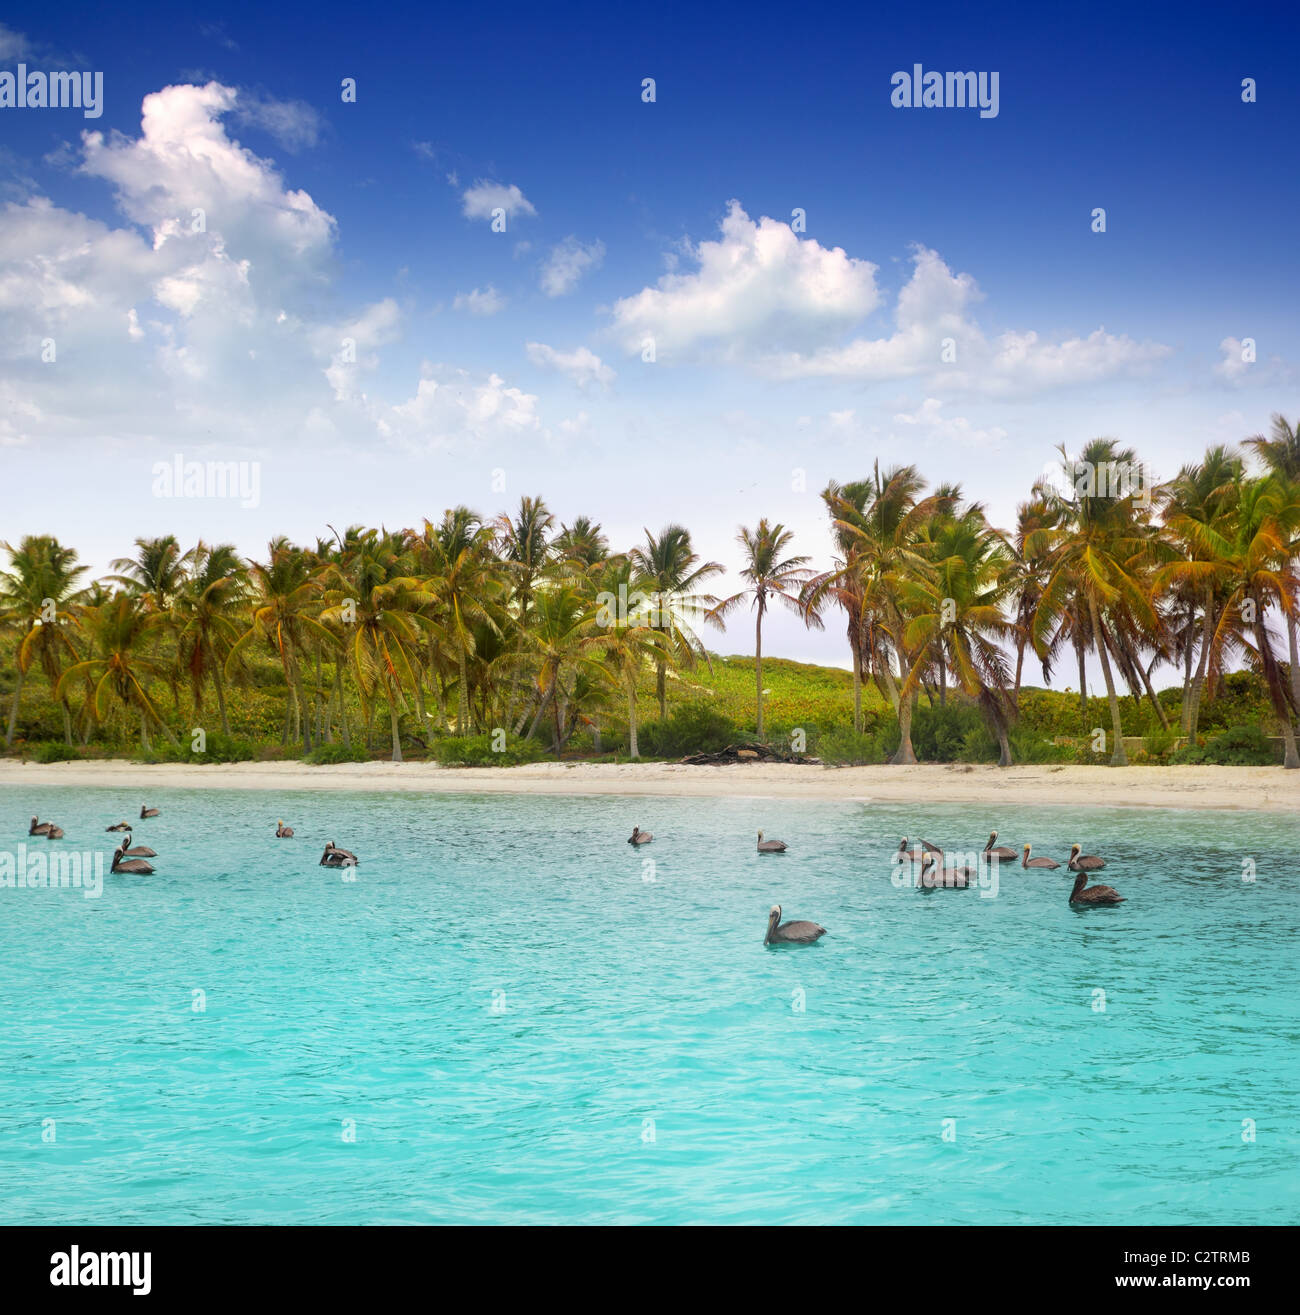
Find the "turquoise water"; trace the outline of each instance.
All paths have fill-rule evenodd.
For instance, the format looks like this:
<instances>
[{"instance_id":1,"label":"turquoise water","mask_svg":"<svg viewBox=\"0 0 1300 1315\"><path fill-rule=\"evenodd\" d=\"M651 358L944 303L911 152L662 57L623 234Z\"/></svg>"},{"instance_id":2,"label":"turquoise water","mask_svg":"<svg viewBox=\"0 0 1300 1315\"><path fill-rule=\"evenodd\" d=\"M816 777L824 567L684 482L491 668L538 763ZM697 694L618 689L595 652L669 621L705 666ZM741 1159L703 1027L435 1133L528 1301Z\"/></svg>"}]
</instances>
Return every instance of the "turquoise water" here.
<instances>
[{"instance_id":1,"label":"turquoise water","mask_svg":"<svg viewBox=\"0 0 1300 1315\"><path fill-rule=\"evenodd\" d=\"M0 1222L509 1222L1274 1223L1300 1221L1296 1095L1300 1080L1298 822L1280 815L704 800L156 791L161 817L136 823L135 841L159 850L156 877L108 876L98 901L74 891L0 889ZM1129 898L1117 909L1071 910L1068 875L1002 868L998 895L895 888L887 859L904 832L958 848L976 847L995 824L1003 842L1062 858L1074 839L1111 860L1102 877ZM136 791L8 790L4 815L15 848L33 811L62 823L69 847L113 845L103 826L140 810ZM771 903L830 928L816 947L762 947ZM316 864L328 838L364 860L352 883ZM758 828L791 842L787 856L757 856ZM658 837L640 853L622 843L636 822ZM298 828L294 841L273 839L277 816Z\"/></svg>"}]
</instances>

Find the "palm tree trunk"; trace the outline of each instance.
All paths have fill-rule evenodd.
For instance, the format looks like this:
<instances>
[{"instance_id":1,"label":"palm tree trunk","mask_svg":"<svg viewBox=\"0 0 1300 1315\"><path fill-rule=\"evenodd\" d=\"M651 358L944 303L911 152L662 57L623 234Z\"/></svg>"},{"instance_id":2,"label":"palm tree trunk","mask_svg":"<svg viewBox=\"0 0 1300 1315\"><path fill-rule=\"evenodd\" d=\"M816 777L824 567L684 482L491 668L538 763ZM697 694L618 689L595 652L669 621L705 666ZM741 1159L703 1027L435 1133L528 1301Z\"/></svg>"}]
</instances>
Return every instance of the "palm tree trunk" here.
<instances>
[{"instance_id":1,"label":"palm tree trunk","mask_svg":"<svg viewBox=\"0 0 1300 1315\"><path fill-rule=\"evenodd\" d=\"M1076 641L1076 648L1078 664L1079 680L1080 710L1082 724L1086 734L1087 710L1087 689L1085 656L1085 650L1081 641Z\"/></svg>"},{"instance_id":2,"label":"palm tree trunk","mask_svg":"<svg viewBox=\"0 0 1300 1315\"><path fill-rule=\"evenodd\" d=\"M657 661L657 694L659 706L659 720L664 720L666 716L666 663L662 658Z\"/></svg>"},{"instance_id":3,"label":"palm tree trunk","mask_svg":"<svg viewBox=\"0 0 1300 1315\"><path fill-rule=\"evenodd\" d=\"M860 734L862 729L862 666L860 646L854 643L853 648L853 726L855 733Z\"/></svg>"},{"instance_id":4,"label":"palm tree trunk","mask_svg":"<svg viewBox=\"0 0 1300 1315\"><path fill-rule=\"evenodd\" d=\"M913 700L910 696L901 700L899 707L898 718L900 730L900 745L891 762L898 765L913 764L917 761L912 743L911 734L913 711Z\"/></svg>"},{"instance_id":5,"label":"palm tree trunk","mask_svg":"<svg viewBox=\"0 0 1300 1315\"><path fill-rule=\"evenodd\" d=\"M224 692L224 684L220 662L214 666L214 684L219 710L219 715L223 733L227 736L231 735Z\"/></svg>"},{"instance_id":6,"label":"palm tree trunk","mask_svg":"<svg viewBox=\"0 0 1300 1315\"><path fill-rule=\"evenodd\" d=\"M1112 673L1108 651L1101 629L1095 599L1089 599L1089 606L1092 629L1095 636L1109 703L1112 725L1113 745L1110 766L1127 766L1127 759L1123 741L1120 708Z\"/></svg>"},{"instance_id":7,"label":"palm tree trunk","mask_svg":"<svg viewBox=\"0 0 1300 1315\"><path fill-rule=\"evenodd\" d=\"M1200 705L1205 686L1214 631L1215 613L1212 590L1207 589L1204 610L1204 620L1200 655L1196 674L1191 689L1189 714L1187 722L1188 745L1195 745L1197 737Z\"/></svg>"},{"instance_id":8,"label":"palm tree trunk","mask_svg":"<svg viewBox=\"0 0 1300 1315\"><path fill-rule=\"evenodd\" d=\"M18 670L18 677L13 696L7 730L5 745L6 749L11 748L15 733L21 695L25 677L25 673L20 666Z\"/></svg>"},{"instance_id":9,"label":"palm tree trunk","mask_svg":"<svg viewBox=\"0 0 1300 1315\"><path fill-rule=\"evenodd\" d=\"M631 758L636 759L640 757L639 752L637 734L636 705L636 697L635 684L630 682L628 688L629 728L629 753Z\"/></svg>"},{"instance_id":10,"label":"palm tree trunk","mask_svg":"<svg viewBox=\"0 0 1300 1315\"><path fill-rule=\"evenodd\" d=\"M1158 699L1151 682L1149 672L1139 660L1136 664L1140 673L1148 698L1154 709L1163 730L1167 732L1170 728L1169 719Z\"/></svg>"},{"instance_id":11,"label":"palm tree trunk","mask_svg":"<svg viewBox=\"0 0 1300 1315\"><path fill-rule=\"evenodd\" d=\"M400 738L397 698L390 681L387 685L386 692L390 715L390 725L392 740L392 761L397 764L403 761Z\"/></svg>"},{"instance_id":12,"label":"palm tree trunk","mask_svg":"<svg viewBox=\"0 0 1300 1315\"><path fill-rule=\"evenodd\" d=\"M1291 615L1286 618L1288 637L1291 691L1297 707L1300 708L1300 648L1298 648L1297 625L1297 616Z\"/></svg>"},{"instance_id":13,"label":"palm tree trunk","mask_svg":"<svg viewBox=\"0 0 1300 1315\"><path fill-rule=\"evenodd\" d=\"M458 719L457 734L461 737L467 737L469 733L469 714L467 656L464 645L460 644L457 651L459 684L458 691Z\"/></svg>"},{"instance_id":14,"label":"palm tree trunk","mask_svg":"<svg viewBox=\"0 0 1300 1315\"><path fill-rule=\"evenodd\" d=\"M755 659L756 681L756 705L757 709L756 726L757 739L761 740L763 736L763 692L762 669L762 639L761 635L762 613L760 608L756 620L756 648Z\"/></svg>"}]
</instances>

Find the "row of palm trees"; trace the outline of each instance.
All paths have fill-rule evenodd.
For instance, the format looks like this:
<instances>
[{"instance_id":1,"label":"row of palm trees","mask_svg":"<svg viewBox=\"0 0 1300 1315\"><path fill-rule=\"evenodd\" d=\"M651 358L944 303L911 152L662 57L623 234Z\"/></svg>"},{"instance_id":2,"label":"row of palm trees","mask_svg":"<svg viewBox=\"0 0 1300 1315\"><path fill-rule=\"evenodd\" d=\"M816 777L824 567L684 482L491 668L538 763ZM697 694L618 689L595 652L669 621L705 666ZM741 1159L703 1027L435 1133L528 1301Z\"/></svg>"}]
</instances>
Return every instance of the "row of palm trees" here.
<instances>
[{"instance_id":1,"label":"row of palm trees","mask_svg":"<svg viewBox=\"0 0 1300 1315\"><path fill-rule=\"evenodd\" d=\"M1125 763L1118 688L1149 699L1163 727L1172 728L1152 681L1161 663L1182 668L1182 733L1195 738L1201 708L1227 670L1244 663L1261 673L1285 741L1287 766L1299 766L1293 721L1300 704L1296 565L1300 550L1300 434L1278 415L1271 431L1244 444L1262 467L1252 475L1240 451L1216 447L1161 486L1150 482L1130 449L1100 438L1034 485L1012 531L998 530L956 484L930 489L915 466L903 466L822 491L836 550L830 568L815 571L784 525L763 520L739 532L742 589L722 599L707 591L724 567L699 556L685 527L672 524L625 552L613 552L600 526L584 516L562 526L540 498L523 498L516 513L486 521L464 506L401 532L355 526L305 547L273 539L263 560L243 560L231 545L181 546L173 536L137 540L135 556L114 562L109 577L88 583L76 553L48 535L23 538L0 577L0 625L14 636L17 670L4 741L12 745L30 676L41 672L61 711L67 744L124 715L137 722L142 745L173 734L159 690L202 711L213 699L223 732L229 735L228 689L250 680L255 653L278 663L286 691L281 740L308 750L339 738L349 749L356 730L348 709L359 705L365 731L386 712L394 761L402 758L403 718L424 733L467 735L500 728L515 736L548 734L557 753L584 727L599 747L602 726L626 723L631 755L638 756L638 688L652 674L660 719L667 715L667 686L709 660L698 629L718 626L747 602L755 619L756 723L763 736L763 621L775 605L820 628L833 608L843 615L853 665L855 730L863 730L862 688L872 682L898 718L898 762L915 762L911 724L921 692L943 704L951 688L979 706L1007 764L1026 656L1039 661L1045 681L1072 654L1086 710L1088 658L1096 656L1109 702L1111 762ZM1271 624L1279 619L1286 634L1285 660Z\"/></svg>"}]
</instances>

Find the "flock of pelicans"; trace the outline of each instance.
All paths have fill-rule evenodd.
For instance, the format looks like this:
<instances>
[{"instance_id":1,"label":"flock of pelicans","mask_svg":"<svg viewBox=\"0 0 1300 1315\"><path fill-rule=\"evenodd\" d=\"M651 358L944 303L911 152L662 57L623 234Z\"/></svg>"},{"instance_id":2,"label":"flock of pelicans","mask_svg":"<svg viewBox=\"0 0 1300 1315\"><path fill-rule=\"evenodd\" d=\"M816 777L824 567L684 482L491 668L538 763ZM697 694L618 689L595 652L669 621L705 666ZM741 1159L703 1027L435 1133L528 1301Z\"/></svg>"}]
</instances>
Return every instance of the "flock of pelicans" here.
<instances>
[{"instance_id":1,"label":"flock of pelicans","mask_svg":"<svg viewBox=\"0 0 1300 1315\"><path fill-rule=\"evenodd\" d=\"M902 837L892 863L921 867L915 881L919 889L967 889L979 885L979 871L968 866L948 867L943 865L944 855L942 849L922 839L918 849L908 850L908 837ZM1065 866L1077 875L1069 898L1069 904L1091 906L1114 905L1125 901L1115 889L1107 885L1087 886L1088 874L1106 867L1105 860L1097 856L1082 854L1082 845L1075 843ZM778 903L770 909L764 944L811 944L827 933L819 923L805 920L781 922L782 908ZM998 831L993 830L981 852L981 861L996 864L1019 857L1022 869L1054 870L1061 866L1055 859L1031 856L1032 844L1024 844L1020 853L1006 846L997 846ZM785 841L765 838L761 829L757 834L757 849L760 854L782 854L789 848ZM627 843L639 846L653 841L653 835L635 826Z\"/></svg>"},{"instance_id":2,"label":"flock of pelicans","mask_svg":"<svg viewBox=\"0 0 1300 1315\"><path fill-rule=\"evenodd\" d=\"M916 886L921 889L968 889L979 884L979 869L944 866L944 850L922 839L919 848L908 850L908 837L903 837L891 861L896 865L909 864L916 873ZM1105 868L1105 860L1094 855L1083 855L1079 843L1073 845L1065 867L1077 875L1068 901L1072 904L1095 906L1123 903L1123 897L1109 885L1088 886L1088 873ZM132 846L132 823L121 821L106 828L107 833L126 833L114 852L110 872L149 875L157 871L147 860L158 856L155 850L146 846ZM821 925L805 919L781 923L782 909L778 903L769 912L764 944L812 944L827 932ZM993 830L980 854L981 861L995 864L1019 857L1021 868L1054 870L1062 866L1051 858L1031 857L1032 844L1025 842L1019 855L1013 848L997 845L998 831ZM356 867L360 861L355 854L328 841L318 864L330 868ZM28 834L55 840L66 837L63 828L32 816ZM785 841L765 838L761 829L757 834L758 854L783 854L789 849ZM651 843L654 835L635 826L627 843L635 847ZM278 820L275 834L278 839L294 838L294 830ZM158 817L161 809L141 805L140 819Z\"/></svg>"}]
</instances>

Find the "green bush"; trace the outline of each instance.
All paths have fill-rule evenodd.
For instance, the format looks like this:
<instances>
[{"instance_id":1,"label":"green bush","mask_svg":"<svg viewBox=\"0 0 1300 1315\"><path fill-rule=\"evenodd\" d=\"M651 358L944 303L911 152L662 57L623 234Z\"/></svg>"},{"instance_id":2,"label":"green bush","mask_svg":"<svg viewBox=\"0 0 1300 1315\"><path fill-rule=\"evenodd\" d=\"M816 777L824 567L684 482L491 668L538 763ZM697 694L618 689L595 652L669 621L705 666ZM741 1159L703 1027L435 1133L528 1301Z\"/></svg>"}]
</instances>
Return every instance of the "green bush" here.
<instances>
[{"instance_id":1,"label":"green bush","mask_svg":"<svg viewBox=\"0 0 1300 1315\"><path fill-rule=\"evenodd\" d=\"M80 760L83 756L80 749L58 742L50 741L37 744L32 751L32 755L36 762L44 764Z\"/></svg>"},{"instance_id":2,"label":"green bush","mask_svg":"<svg viewBox=\"0 0 1300 1315\"><path fill-rule=\"evenodd\" d=\"M1277 760L1277 754L1272 742L1257 724L1234 726L1213 737L1202 746L1189 746L1172 756L1171 762L1186 765L1273 765Z\"/></svg>"},{"instance_id":3,"label":"green bush","mask_svg":"<svg viewBox=\"0 0 1300 1315\"><path fill-rule=\"evenodd\" d=\"M354 742L350 747L339 741L318 745L305 756L304 761L313 765L328 765L369 761L369 756L363 744Z\"/></svg>"},{"instance_id":4,"label":"green bush","mask_svg":"<svg viewBox=\"0 0 1300 1315\"><path fill-rule=\"evenodd\" d=\"M1071 744L1058 744L1036 731L1019 726L1012 729L1009 735L1013 762L1025 764L1066 764L1081 761L1078 747Z\"/></svg>"},{"instance_id":5,"label":"green bush","mask_svg":"<svg viewBox=\"0 0 1300 1315\"><path fill-rule=\"evenodd\" d=\"M704 700L693 700L676 705L666 720L649 722L638 728L639 749L644 754L659 757L679 757L694 753L714 752L747 737L735 722L713 704Z\"/></svg>"},{"instance_id":6,"label":"green bush","mask_svg":"<svg viewBox=\"0 0 1300 1315\"><path fill-rule=\"evenodd\" d=\"M507 736L504 748L496 750L493 745L494 735L484 734L470 737L445 737L433 740L429 747L429 755L441 765L498 766L511 766L540 761L546 756L543 746L534 740Z\"/></svg>"},{"instance_id":7,"label":"green bush","mask_svg":"<svg viewBox=\"0 0 1300 1315\"><path fill-rule=\"evenodd\" d=\"M844 727L836 727L820 733L815 739L815 754L828 764L850 766L882 764L887 761L897 749L899 738L897 724L887 725L860 733Z\"/></svg>"},{"instance_id":8,"label":"green bush","mask_svg":"<svg viewBox=\"0 0 1300 1315\"><path fill-rule=\"evenodd\" d=\"M148 751L142 751L136 756L148 763L191 763L206 764L251 761L258 756L257 746L246 740L218 732L206 733L204 752L194 752L190 733L182 732L175 744L165 740L156 740Z\"/></svg>"}]
</instances>

